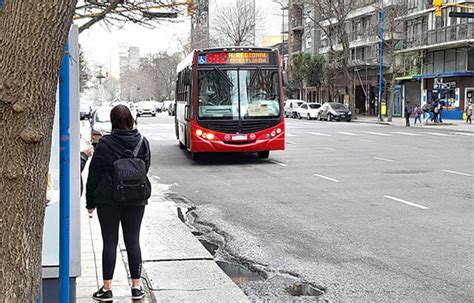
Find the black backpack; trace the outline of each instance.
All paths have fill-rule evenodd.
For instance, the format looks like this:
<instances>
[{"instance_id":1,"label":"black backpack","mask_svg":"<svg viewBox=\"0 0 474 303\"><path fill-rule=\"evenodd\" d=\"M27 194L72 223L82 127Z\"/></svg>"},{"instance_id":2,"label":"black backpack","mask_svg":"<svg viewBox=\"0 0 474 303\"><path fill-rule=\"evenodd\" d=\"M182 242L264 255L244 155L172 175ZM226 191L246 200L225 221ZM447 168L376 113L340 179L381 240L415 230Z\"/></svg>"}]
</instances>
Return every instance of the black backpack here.
<instances>
[{"instance_id":1,"label":"black backpack","mask_svg":"<svg viewBox=\"0 0 474 303\"><path fill-rule=\"evenodd\" d=\"M143 142L143 137L140 137L140 141L133 151L131 157L120 157L113 162L113 178L112 183L114 200L120 202L126 203L142 201L148 199L151 195L151 185L147 177L146 166L145 162L137 156Z\"/></svg>"}]
</instances>

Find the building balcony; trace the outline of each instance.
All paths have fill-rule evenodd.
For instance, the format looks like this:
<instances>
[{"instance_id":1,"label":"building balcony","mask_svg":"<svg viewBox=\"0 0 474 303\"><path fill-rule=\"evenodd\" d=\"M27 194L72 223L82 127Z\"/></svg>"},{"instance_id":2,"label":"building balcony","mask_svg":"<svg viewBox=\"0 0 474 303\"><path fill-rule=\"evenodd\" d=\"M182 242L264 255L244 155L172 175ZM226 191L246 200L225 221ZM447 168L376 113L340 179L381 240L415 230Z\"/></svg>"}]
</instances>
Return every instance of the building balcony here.
<instances>
[{"instance_id":1,"label":"building balcony","mask_svg":"<svg viewBox=\"0 0 474 303\"><path fill-rule=\"evenodd\" d=\"M411 51L420 49L439 48L443 48L443 46L456 44L456 42L464 43L467 42L474 42L474 23L465 23L434 30L430 30L411 39L405 39L402 52Z\"/></svg>"}]
</instances>

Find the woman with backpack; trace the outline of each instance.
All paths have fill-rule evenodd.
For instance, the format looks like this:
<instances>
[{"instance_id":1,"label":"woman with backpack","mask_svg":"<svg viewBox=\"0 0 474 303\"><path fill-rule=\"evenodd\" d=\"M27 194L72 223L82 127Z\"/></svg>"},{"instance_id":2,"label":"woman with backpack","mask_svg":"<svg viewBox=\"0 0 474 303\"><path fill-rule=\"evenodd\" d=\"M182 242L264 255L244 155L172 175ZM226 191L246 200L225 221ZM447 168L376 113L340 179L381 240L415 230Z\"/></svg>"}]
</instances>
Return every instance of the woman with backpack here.
<instances>
[{"instance_id":1,"label":"woman with backpack","mask_svg":"<svg viewBox=\"0 0 474 303\"><path fill-rule=\"evenodd\" d=\"M132 299L136 300L144 297L145 293L141 285L141 265L142 261L139 240L140 228L147 201L151 194L151 186L147 176L150 165L150 150L148 141L134 128L134 121L129 109L123 105L118 105L112 109L110 115L112 127L112 133L103 137L97 145L89 167L89 173L86 188L86 207L91 215L96 208L101 228L103 243L102 261L103 279L103 286L93 294L93 299L99 301L113 301L112 282L116 259L116 255L119 233L119 224L121 225L128 258L129 269L132 280Z\"/></svg>"}]
</instances>

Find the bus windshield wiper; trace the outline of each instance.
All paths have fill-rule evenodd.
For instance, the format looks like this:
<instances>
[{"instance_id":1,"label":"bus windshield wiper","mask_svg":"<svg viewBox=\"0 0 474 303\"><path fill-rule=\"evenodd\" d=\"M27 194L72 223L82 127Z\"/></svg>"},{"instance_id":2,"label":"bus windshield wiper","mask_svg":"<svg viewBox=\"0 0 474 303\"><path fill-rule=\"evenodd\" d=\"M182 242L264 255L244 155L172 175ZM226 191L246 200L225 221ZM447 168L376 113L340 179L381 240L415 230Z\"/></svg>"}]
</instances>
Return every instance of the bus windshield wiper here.
<instances>
[{"instance_id":1,"label":"bus windshield wiper","mask_svg":"<svg viewBox=\"0 0 474 303\"><path fill-rule=\"evenodd\" d=\"M234 85L226 73L225 73L218 67L214 67L214 69L221 77L222 78L228 83L230 87L233 87Z\"/></svg>"}]
</instances>

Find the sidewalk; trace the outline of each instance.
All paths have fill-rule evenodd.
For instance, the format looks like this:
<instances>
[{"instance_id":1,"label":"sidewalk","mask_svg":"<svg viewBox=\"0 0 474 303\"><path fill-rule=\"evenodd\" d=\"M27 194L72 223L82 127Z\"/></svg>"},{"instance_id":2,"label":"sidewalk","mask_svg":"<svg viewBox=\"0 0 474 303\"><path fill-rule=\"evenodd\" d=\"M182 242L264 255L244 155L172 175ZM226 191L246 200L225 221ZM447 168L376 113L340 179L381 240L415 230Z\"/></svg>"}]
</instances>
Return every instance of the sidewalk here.
<instances>
[{"instance_id":1,"label":"sidewalk","mask_svg":"<svg viewBox=\"0 0 474 303\"><path fill-rule=\"evenodd\" d=\"M181 222L173 211L175 204L164 200L160 187L154 186L154 193L147 206L141 232L141 244L143 260L143 268L144 286L147 290L147 298L140 302L250 302L245 295L217 265L212 256L193 235L185 225ZM96 215L89 221L87 213L84 209L81 215L81 243L82 247L81 258L82 275L77 280L77 303L92 302L91 295L102 285L101 260L102 242L99 223ZM126 253L121 235L113 284L114 302L131 302Z\"/></svg>"},{"instance_id":2,"label":"sidewalk","mask_svg":"<svg viewBox=\"0 0 474 303\"><path fill-rule=\"evenodd\" d=\"M411 116L410 121L411 127L422 128L442 129L454 131L467 132L474 132L474 124L467 124L462 120L443 120L443 123L437 123L437 124L429 122L428 124L424 123L414 125L414 118ZM385 116L383 122L378 121L376 117L372 117L358 116L357 119L354 119L353 122L360 123L368 123L385 125L400 126L405 126L405 118L396 117L392 118L392 122L388 122Z\"/></svg>"}]
</instances>

